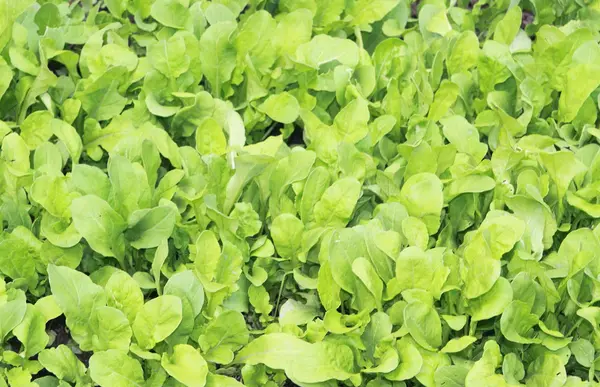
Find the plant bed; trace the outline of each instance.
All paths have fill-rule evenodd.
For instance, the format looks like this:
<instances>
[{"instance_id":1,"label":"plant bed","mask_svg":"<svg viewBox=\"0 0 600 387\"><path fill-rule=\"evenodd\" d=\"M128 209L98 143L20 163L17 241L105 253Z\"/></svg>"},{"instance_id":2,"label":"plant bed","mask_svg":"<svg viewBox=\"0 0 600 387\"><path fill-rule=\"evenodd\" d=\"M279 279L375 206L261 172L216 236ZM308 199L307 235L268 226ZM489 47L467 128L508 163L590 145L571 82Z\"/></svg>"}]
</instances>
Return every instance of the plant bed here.
<instances>
[{"instance_id":1,"label":"plant bed","mask_svg":"<svg viewBox=\"0 0 600 387\"><path fill-rule=\"evenodd\" d=\"M105 387L364 386L369 387L598 386L600 337L600 151L598 121L600 74L600 10L596 1L241 0L198 1L190 0L0 0L0 383L0 387Z\"/></svg>"}]
</instances>

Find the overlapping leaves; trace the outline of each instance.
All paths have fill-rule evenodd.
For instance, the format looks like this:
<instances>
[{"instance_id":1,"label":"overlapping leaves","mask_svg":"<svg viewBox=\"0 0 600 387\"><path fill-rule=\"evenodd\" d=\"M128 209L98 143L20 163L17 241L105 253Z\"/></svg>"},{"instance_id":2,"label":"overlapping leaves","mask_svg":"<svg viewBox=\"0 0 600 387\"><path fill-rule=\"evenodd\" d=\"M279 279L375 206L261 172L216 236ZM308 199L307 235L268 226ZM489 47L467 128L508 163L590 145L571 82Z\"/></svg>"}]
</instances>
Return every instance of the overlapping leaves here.
<instances>
[{"instance_id":1,"label":"overlapping leaves","mask_svg":"<svg viewBox=\"0 0 600 387\"><path fill-rule=\"evenodd\" d=\"M598 95L599 11L594 1L442 1L368 0L194 1L180 0L30 1L0 0L0 220L0 386L277 386L292 382L300 386L594 386L598 381L600 238Z\"/></svg>"}]
</instances>

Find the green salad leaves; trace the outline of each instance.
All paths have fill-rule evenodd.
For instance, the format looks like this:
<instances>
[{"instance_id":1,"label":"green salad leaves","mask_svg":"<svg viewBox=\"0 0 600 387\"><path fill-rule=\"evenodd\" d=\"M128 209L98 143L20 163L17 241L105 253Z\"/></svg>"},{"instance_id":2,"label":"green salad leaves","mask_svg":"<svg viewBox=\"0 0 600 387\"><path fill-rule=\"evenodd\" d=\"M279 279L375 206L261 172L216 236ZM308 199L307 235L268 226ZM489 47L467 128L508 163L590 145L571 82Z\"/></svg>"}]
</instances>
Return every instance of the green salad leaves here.
<instances>
[{"instance_id":1,"label":"green salad leaves","mask_svg":"<svg viewBox=\"0 0 600 387\"><path fill-rule=\"evenodd\" d=\"M211 0L0 0L0 387L278 387L413 387L585 387L600 386L600 89L600 1L596 0Z\"/></svg>"}]
</instances>

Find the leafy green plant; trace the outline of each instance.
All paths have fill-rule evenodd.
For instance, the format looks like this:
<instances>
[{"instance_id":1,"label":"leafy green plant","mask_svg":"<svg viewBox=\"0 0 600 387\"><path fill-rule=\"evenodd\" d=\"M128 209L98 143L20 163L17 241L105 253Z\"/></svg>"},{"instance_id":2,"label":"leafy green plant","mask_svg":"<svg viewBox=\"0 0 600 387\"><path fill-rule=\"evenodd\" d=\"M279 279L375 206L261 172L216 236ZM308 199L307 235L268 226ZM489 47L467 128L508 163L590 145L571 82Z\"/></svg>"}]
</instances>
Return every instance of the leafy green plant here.
<instances>
[{"instance_id":1,"label":"leafy green plant","mask_svg":"<svg viewBox=\"0 0 600 387\"><path fill-rule=\"evenodd\" d=\"M249 386L478 387L482 386L579 387L600 385L600 306L600 132L597 127L600 89L600 2L577 0L546 1L272 0L0 0L0 386L30 387Z\"/></svg>"}]
</instances>

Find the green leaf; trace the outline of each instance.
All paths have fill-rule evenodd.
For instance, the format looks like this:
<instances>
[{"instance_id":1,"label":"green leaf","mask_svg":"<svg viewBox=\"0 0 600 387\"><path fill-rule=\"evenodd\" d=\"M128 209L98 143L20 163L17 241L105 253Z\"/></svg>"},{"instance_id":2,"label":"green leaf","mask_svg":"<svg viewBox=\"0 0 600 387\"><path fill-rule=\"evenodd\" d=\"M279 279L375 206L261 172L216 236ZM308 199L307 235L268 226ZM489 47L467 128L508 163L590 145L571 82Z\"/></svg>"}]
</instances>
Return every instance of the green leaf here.
<instances>
[{"instance_id":1,"label":"green leaf","mask_svg":"<svg viewBox=\"0 0 600 387\"><path fill-rule=\"evenodd\" d=\"M99 168L83 164L78 164L73 166L70 182L77 191L84 195L95 195L107 201L110 191L110 182L107 176Z\"/></svg>"},{"instance_id":2,"label":"green leaf","mask_svg":"<svg viewBox=\"0 0 600 387\"><path fill-rule=\"evenodd\" d=\"M476 35L473 31L463 31L457 38L446 61L447 70L452 74L458 73L469 70L477 64L480 54L479 41Z\"/></svg>"},{"instance_id":3,"label":"green leaf","mask_svg":"<svg viewBox=\"0 0 600 387\"><path fill-rule=\"evenodd\" d=\"M331 272L331 268L329 262L324 262L321 266L318 277L317 288L321 303L326 310L336 309L341 305L340 294L340 286L335 281Z\"/></svg>"},{"instance_id":4,"label":"green leaf","mask_svg":"<svg viewBox=\"0 0 600 387\"><path fill-rule=\"evenodd\" d=\"M573 179L579 174L585 171L586 167L580 161L575 158L573 153L568 151L561 151L557 152L547 153L544 152L540 154L541 161L545 168L557 187L558 195L560 202L565 195Z\"/></svg>"},{"instance_id":5,"label":"green leaf","mask_svg":"<svg viewBox=\"0 0 600 387\"><path fill-rule=\"evenodd\" d=\"M404 337L396 342L396 347L398 351L400 360L398 367L391 372L385 375L385 379L396 381L408 380L415 377L421 370L423 366L423 358L413 341L408 339L408 337Z\"/></svg>"},{"instance_id":6,"label":"green leaf","mask_svg":"<svg viewBox=\"0 0 600 387\"><path fill-rule=\"evenodd\" d=\"M215 234L211 230L206 230L199 234L195 244L196 251L195 262L195 269L201 276L209 281L213 279L219 262L219 258L221 254L221 248Z\"/></svg>"},{"instance_id":7,"label":"green leaf","mask_svg":"<svg viewBox=\"0 0 600 387\"><path fill-rule=\"evenodd\" d=\"M585 367L591 367L594 360L595 350L592 344L588 340L584 339L579 339L579 340L572 342L569 346L578 363Z\"/></svg>"},{"instance_id":8,"label":"green leaf","mask_svg":"<svg viewBox=\"0 0 600 387\"><path fill-rule=\"evenodd\" d=\"M51 126L52 114L47 111L37 111L27 116L21 125L21 137L29 147L31 149L36 149L43 143L49 140L53 134Z\"/></svg>"},{"instance_id":9,"label":"green leaf","mask_svg":"<svg viewBox=\"0 0 600 387\"><path fill-rule=\"evenodd\" d=\"M66 345L62 344L54 348L49 348L44 350L39 353L38 358L39 362L48 370L62 380L73 383L83 380L86 372L86 368L85 366Z\"/></svg>"},{"instance_id":10,"label":"green leaf","mask_svg":"<svg viewBox=\"0 0 600 387\"><path fill-rule=\"evenodd\" d=\"M367 356L372 359L374 357L378 344L392 333L392 325L389 317L386 313L378 312L373 315L362 336L361 337L367 349Z\"/></svg>"},{"instance_id":11,"label":"green leaf","mask_svg":"<svg viewBox=\"0 0 600 387\"><path fill-rule=\"evenodd\" d=\"M479 162L485 155L487 153L488 147L479 141L479 133L475 126L471 125L465 118L455 115L441 120L444 135L450 143L454 145L458 151L471 155L475 162Z\"/></svg>"},{"instance_id":12,"label":"green leaf","mask_svg":"<svg viewBox=\"0 0 600 387\"><path fill-rule=\"evenodd\" d=\"M151 209L145 209L134 211L130 216L128 221L129 225L125 235L131 245L137 249L157 247L162 241L170 237L174 229L177 214L175 209L171 206L157 206Z\"/></svg>"},{"instance_id":13,"label":"green leaf","mask_svg":"<svg viewBox=\"0 0 600 387\"><path fill-rule=\"evenodd\" d=\"M446 343L446 344L441 350L441 352L448 353L454 353L459 352L463 350L475 342L478 338L471 336L462 336L464 337L456 338L452 339Z\"/></svg>"},{"instance_id":14,"label":"green leaf","mask_svg":"<svg viewBox=\"0 0 600 387\"><path fill-rule=\"evenodd\" d=\"M361 185L359 181L353 178L344 178L334 182L330 187L325 190L320 200L314 206L315 219L318 224L324 227L328 226L337 227L343 227L348 223L361 193Z\"/></svg>"},{"instance_id":15,"label":"green leaf","mask_svg":"<svg viewBox=\"0 0 600 387\"><path fill-rule=\"evenodd\" d=\"M2 139L2 151L0 155L5 164L11 173L18 176L22 176L28 173L30 168L29 153L28 147L24 140L16 133L11 133Z\"/></svg>"},{"instance_id":16,"label":"green leaf","mask_svg":"<svg viewBox=\"0 0 600 387\"><path fill-rule=\"evenodd\" d=\"M13 73L10 67L6 63L5 61L0 61L0 98L2 98L5 93L8 89L10 85L13 78ZM2 36L4 27L0 32L0 47L3 47Z\"/></svg>"},{"instance_id":17,"label":"green leaf","mask_svg":"<svg viewBox=\"0 0 600 387\"><path fill-rule=\"evenodd\" d=\"M417 218L412 217L408 217L402 220L402 231L409 245L412 246L418 247L422 250L426 250L429 239L429 237L426 225L424 222Z\"/></svg>"},{"instance_id":18,"label":"green leaf","mask_svg":"<svg viewBox=\"0 0 600 387\"><path fill-rule=\"evenodd\" d=\"M383 290L383 283L381 279L378 275L373 266L367 259L360 257L352 262L352 271L359 279L369 291L378 305L378 308L381 309L381 301Z\"/></svg>"},{"instance_id":19,"label":"green leaf","mask_svg":"<svg viewBox=\"0 0 600 387\"><path fill-rule=\"evenodd\" d=\"M105 305L107 301L104 289L99 286L94 284L89 277L82 273L70 268L50 264L48 267L48 277L52 293L57 303L67 318L71 318L85 322L89 319L93 311L97 308Z\"/></svg>"},{"instance_id":20,"label":"green leaf","mask_svg":"<svg viewBox=\"0 0 600 387\"><path fill-rule=\"evenodd\" d=\"M82 107L90 117L99 121L111 119L120 114L127 103L127 99L120 94L118 90L120 83L126 76L126 67L118 66L110 69L103 74L80 91L75 94L76 98L81 101Z\"/></svg>"},{"instance_id":21,"label":"green leaf","mask_svg":"<svg viewBox=\"0 0 600 387\"><path fill-rule=\"evenodd\" d=\"M301 247L304 226L300 220L291 214L282 214L273 220L271 227L271 235L278 253L282 257L290 258L297 255Z\"/></svg>"},{"instance_id":22,"label":"green leaf","mask_svg":"<svg viewBox=\"0 0 600 387\"><path fill-rule=\"evenodd\" d=\"M160 287L161 274L162 268L166 261L168 257L169 250L167 241L163 239L163 242L159 245L154 254L151 267L151 271L154 278L154 286L157 290L159 294L161 294Z\"/></svg>"},{"instance_id":23,"label":"green leaf","mask_svg":"<svg viewBox=\"0 0 600 387\"><path fill-rule=\"evenodd\" d=\"M497 385L501 386L506 385L506 382L502 376L502 375L495 373L495 369L499 367L502 360L502 356L498 345L495 341L492 340L485 342L483 355L473 366L466 375L465 383L465 387L473 387L484 381L488 385Z\"/></svg>"},{"instance_id":24,"label":"green leaf","mask_svg":"<svg viewBox=\"0 0 600 387\"><path fill-rule=\"evenodd\" d=\"M508 382L514 384L523 379L525 375L525 371L522 363L517 355L513 353L508 353L504 358L502 366L502 370L504 375Z\"/></svg>"},{"instance_id":25,"label":"green leaf","mask_svg":"<svg viewBox=\"0 0 600 387\"><path fill-rule=\"evenodd\" d=\"M440 218L443 205L443 190L442 183L436 175L429 173L421 173L412 176L406 181L402 187L400 194L401 203L407 208L410 215L422 219L425 223L430 234L434 233L439 229L440 223Z\"/></svg>"},{"instance_id":26,"label":"green leaf","mask_svg":"<svg viewBox=\"0 0 600 387\"><path fill-rule=\"evenodd\" d=\"M307 324L320 314L319 311L314 304L306 303L307 304L290 299L288 299L280 308L279 315L280 323L283 325L303 325Z\"/></svg>"},{"instance_id":27,"label":"green leaf","mask_svg":"<svg viewBox=\"0 0 600 387\"><path fill-rule=\"evenodd\" d=\"M216 120L212 118L205 118L200 124L196 130L195 138L196 140L196 148L200 154L205 155L213 154L220 155L224 154L227 149L227 140L222 128Z\"/></svg>"},{"instance_id":28,"label":"green leaf","mask_svg":"<svg viewBox=\"0 0 600 387\"><path fill-rule=\"evenodd\" d=\"M4 16L0 25L0 49L3 49L10 39L13 23L17 18L20 15L30 6L35 3L35 1L29 0L23 1L11 0L9 1L3 1L0 6L0 11Z\"/></svg>"},{"instance_id":29,"label":"green leaf","mask_svg":"<svg viewBox=\"0 0 600 387\"><path fill-rule=\"evenodd\" d=\"M142 291L136 281L126 273L122 271L115 271L110 277L104 287L107 295L107 305L118 309L125 314L128 320L132 323L145 302Z\"/></svg>"},{"instance_id":30,"label":"green leaf","mask_svg":"<svg viewBox=\"0 0 600 387\"><path fill-rule=\"evenodd\" d=\"M189 14L187 7L177 0L157 0L152 5L150 13L151 16L160 23L168 27L182 29L186 24Z\"/></svg>"},{"instance_id":31,"label":"green leaf","mask_svg":"<svg viewBox=\"0 0 600 387\"><path fill-rule=\"evenodd\" d=\"M328 35L321 34L313 37L311 41L303 44L298 47L295 53L294 60L301 64L314 69L318 69L323 65L335 61L353 68L358 64L359 58L359 52L358 47L354 42L339 38L332 37Z\"/></svg>"},{"instance_id":32,"label":"green leaf","mask_svg":"<svg viewBox=\"0 0 600 387\"><path fill-rule=\"evenodd\" d=\"M193 309L194 317L197 317L200 313L204 304L204 291L202 285L191 270L187 270L173 275L166 284L164 288L164 294L169 295L174 295L188 302Z\"/></svg>"},{"instance_id":33,"label":"green leaf","mask_svg":"<svg viewBox=\"0 0 600 387\"><path fill-rule=\"evenodd\" d=\"M129 322L125 314L118 309L104 306L95 309L92 314L88 324L77 326L72 328L72 334L82 350L91 351L101 351L111 349L127 350L130 346L132 333Z\"/></svg>"},{"instance_id":34,"label":"green leaf","mask_svg":"<svg viewBox=\"0 0 600 387\"><path fill-rule=\"evenodd\" d=\"M232 310L228 310L219 315L208 323L205 330L198 338L198 342L203 352L208 360L219 364L229 364L234 358L234 352L249 342L250 335L244 317L241 313Z\"/></svg>"},{"instance_id":35,"label":"green leaf","mask_svg":"<svg viewBox=\"0 0 600 387\"><path fill-rule=\"evenodd\" d=\"M482 295L469 301L469 307L471 316L474 321L486 320L499 315L504 311L513 298L513 292L509 282L504 278L498 278L498 279L489 291Z\"/></svg>"},{"instance_id":36,"label":"green leaf","mask_svg":"<svg viewBox=\"0 0 600 387\"><path fill-rule=\"evenodd\" d=\"M60 26L61 22L61 17L59 8L55 5L51 3L46 3L37 11L35 15L34 20L40 31L44 31L48 28L55 28Z\"/></svg>"},{"instance_id":37,"label":"green leaf","mask_svg":"<svg viewBox=\"0 0 600 387\"><path fill-rule=\"evenodd\" d=\"M49 295L39 299L34 305L43 316L46 322L54 319L61 315L62 313L53 295Z\"/></svg>"},{"instance_id":38,"label":"green leaf","mask_svg":"<svg viewBox=\"0 0 600 387\"><path fill-rule=\"evenodd\" d=\"M546 354L538 357L531 365L531 367L528 371L532 374L528 379L527 383L534 387L549 386L553 387L563 385L567 382L567 373L563 363L558 355Z\"/></svg>"},{"instance_id":39,"label":"green leaf","mask_svg":"<svg viewBox=\"0 0 600 387\"><path fill-rule=\"evenodd\" d=\"M366 136L368 132L368 123L370 116L366 101L360 98L357 98L344 107L336 116L334 120L334 126L337 139L341 142L345 141L353 144L358 142Z\"/></svg>"},{"instance_id":40,"label":"green leaf","mask_svg":"<svg viewBox=\"0 0 600 387\"><path fill-rule=\"evenodd\" d=\"M95 251L107 257L119 257L123 255L124 243L123 231L125 231L127 224L119 214L104 200L94 195L87 195L73 200L71 207L71 212L73 215L73 221L76 229L86 240Z\"/></svg>"},{"instance_id":41,"label":"green leaf","mask_svg":"<svg viewBox=\"0 0 600 387\"><path fill-rule=\"evenodd\" d=\"M39 74L40 69L38 60L34 53L26 50L22 48L14 47L10 47L9 51L9 55L12 65L21 71L29 74L35 76Z\"/></svg>"},{"instance_id":42,"label":"green leaf","mask_svg":"<svg viewBox=\"0 0 600 387\"><path fill-rule=\"evenodd\" d=\"M30 231L19 225L11 234L0 241L0 272L5 275L15 279L25 280L28 285L33 287L37 284L38 278L36 270L36 263L40 248L39 241L32 235Z\"/></svg>"},{"instance_id":43,"label":"green leaf","mask_svg":"<svg viewBox=\"0 0 600 387\"><path fill-rule=\"evenodd\" d=\"M127 0L108 0L107 2L106 0L106 5L109 10L113 15L117 17L121 17L124 11L125 12L127 8Z\"/></svg>"},{"instance_id":44,"label":"green leaf","mask_svg":"<svg viewBox=\"0 0 600 387\"><path fill-rule=\"evenodd\" d=\"M46 347L49 342L49 337L46 332L46 320L43 314L33 305L27 305L27 309L22 321L19 325L14 328L13 333L25 347L24 354L25 358L29 358L38 353Z\"/></svg>"},{"instance_id":45,"label":"green leaf","mask_svg":"<svg viewBox=\"0 0 600 387\"><path fill-rule=\"evenodd\" d=\"M444 283L450 272L448 268L444 266L443 257L440 250L431 250L424 252L420 249L416 247L408 247L401 252L396 262L396 284L398 292L408 289L421 289L429 291L433 297L439 298Z\"/></svg>"},{"instance_id":46,"label":"green leaf","mask_svg":"<svg viewBox=\"0 0 600 387\"><path fill-rule=\"evenodd\" d=\"M457 387L465 385L465 379L469 370L467 367L460 365L452 365L450 366L443 366L438 368L435 372L435 382L438 384L450 387Z\"/></svg>"},{"instance_id":47,"label":"green leaf","mask_svg":"<svg viewBox=\"0 0 600 387\"><path fill-rule=\"evenodd\" d=\"M351 3L351 5L347 13L352 17L352 25L359 25L370 24L380 20L399 3L395 0L358 0Z\"/></svg>"},{"instance_id":48,"label":"green leaf","mask_svg":"<svg viewBox=\"0 0 600 387\"><path fill-rule=\"evenodd\" d=\"M61 218L69 215L70 206L72 202L73 196L70 194L68 186L68 180L64 178L59 178L47 176L43 176L35 180L35 181L31 188L31 198L40 204L53 216Z\"/></svg>"},{"instance_id":49,"label":"green leaf","mask_svg":"<svg viewBox=\"0 0 600 387\"><path fill-rule=\"evenodd\" d=\"M463 275L465 283L464 293L467 298L473 298L478 297L490 290L500 276L500 261L502 255L510 251L521 238L525 230L524 222L510 214L500 211L491 211L486 217L480 228L465 239L466 243L460 248L464 248L464 256L467 270Z\"/></svg>"},{"instance_id":50,"label":"green leaf","mask_svg":"<svg viewBox=\"0 0 600 387\"><path fill-rule=\"evenodd\" d=\"M449 33L452 29L447 16L447 11L443 5L442 7L439 3L435 4L425 4L420 10L418 15L419 27L423 36L429 39L433 39L438 35L444 36Z\"/></svg>"},{"instance_id":51,"label":"green leaf","mask_svg":"<svg viewBox=\"0 0 600 387\"><path fill-rule=\"evenodd\" d=\"M172 78L177 78L188 70L190 63L190 59L186 54L186 47L184 39L180 35L175 35L167 40L163 39L149 46L147 56L153 67L167 77ZM154 4L160 3L159 1Z\"/></svg>"},{"instance_id":52,"label":"green leaf","mask_svg":"<svg viewBox=\"0 0 600 387\"><path fill-rule=\"evenodd\" d=\"M178 297L170 295L164 295L146 302L138 313L132 326L135 337L140 348L145 349L152 349L155 345L168 337L178 327L182 320L182 302Z\"/></svg>"},{"instance_id":53,"label":"green leaf","mask_svg":"<svg viewBox=\"0 0 600 387\"><path fill-rule=\"evenodd\" d=\"M114 386L117 387L135 387L144 385L144 379L142 367L138 361L128 356L125 351L113 350L95 353L90 359L90 375L93 381L102 387Z\"/></svg>"},{"instance_id":54,"label":"green leaf","mask_svg":"<svg viewBox=\"0 0 600 387\"><path fill-rule=\"evenodd\" d=\"M576 64L568 71L564 89L561 94L559 101L559 105L558 116L560 121L565 122L570 122L574 120L588 97L600 84L600 78L598 75L598 66L594 64L583 63L581 64Z\"/></svg>"},{"instance_id":55,"label":"green leaf","mask_svg":"<svg viewBox=\"0 0 600 387\"><path fill-rule=\"evenodd\" d=\"M421 302L412 302L404 310L404 318L408 331L414 340L420 345L426 349L433 351L442 346L442 333L441 322L438 313L430 306Z\"/></svg>"},{"instance_id":56,"label":"green leaf","mask_svg":"<svg viewBox=\"0 0 600 387\"><path fill-rule=\"evenodd\" d=\"M74 164L77 164L82 153L83 147L81 139L79 135L76 131L74 127L63 121L56 119L52 119L50 123L52 132L66 147L71 157Z\"/></svg>"},{"instance_id":57,"label":"green leaf","mask_svg":"<svg viewBox=\"0 0 600 387\"><path fill-rule=\"evenodd\" d=\"M206 362L197 350L191 346L186 344L175 345L172 354L163 353L161 361L161 365L167 372L171 376L184 385L190 387L201 387L205 386L208 373L208 367Z\"/></svg>"},{"instance_id":58,"label":"green leaf","mask_svg":"<svg viewBox=\"0 0 600 387\"><path fill-rule=\"evenodd\" d=\"M200 56L205 59L201 63L201 68L203 73L210 83L213 92L218 98L221 94L222 85L230 80L233 71L235 67L236 55L235 46L231 43L230 38L233 32L236 28L235 22L222 22L210 26L202 35L200 41ZM170 1L177 2L175 0Z\"/></svg>"},{"instance_id":59,"label":"green leaf","mask_svg":"<svg viewBox=\"0 0 600 387\"><path fill-rule=\"evenodd\" d=\"M220 258L216 266L214 276L214 281L219 284L223 285L230 286L236 283L242 271L243 256L239 249L230 243L226 242L224 244Z\"/></svg>"},{"instance_id":60,"label":"green leaf","mask_svg":"<svg viewBox=\"0 0 600 387\"><path fill-rule=\"evenodd\" d=\"M504 336L509 340L518 343L528 344L533 343L540 343L539 339L535 338L532 328L538 323L539 319L536 315L531 313L531 306L521 301L515 300L510 303L503 312L500 321L501 330Z\"/></svg>"},{"instance_id":61,"label":"green leaf","mask_svg":"<svg viewBox=\"0 0 600 387\"><path fill-rule=\"evenodd\" d=\"M26 303L22 300L13 300L0 305L0 311L3 317L0 321L0 340L4 340L7 335L22 322L26 314L27 308Z\"/></svg>"},{"instance_id":62,"label":"green leaf","mask_svg":"<svg viewBox=\"0 0 600 387\"><path fill-rule=\"evenodd\" d=\"M314 217L314 207L330 184L330 176L325 167L315 167L310 173L307 178L304 191L301 199L300 210L300 217L304 223L309 223Z\"/></svg>"},{"instance_id":63,"label":"green leaf","mask_svg":"<svg viewBox=\"0 0 600 387\"><path fill-rule=\"evenodd\" d=\"M330 379L345 380L352 375L354 357L350 348L342 344L336 344L328 342L308 343L292 335L283 333L272 333L259 337L239 352L234 362L238 364L247 364L251 365L264 364L270 368L284 370L287 376L302 383L317 383L326 381ZM312 370L310 373L305 370Z\"/></svg>"},{"instance_id":64,"label":"green leaf","mask_svg":"<svg viewBox=\"0 0 600 387\"><path fill-rule=\"evenodd\" d=\"M430 108L428 115L428 118L434 121L440 120L448 111L455 102L457 97L459 96L459 89L457 85L451 82L444 81L436 92L433 103Z\"/></svg>"},{"instance_id":65,"label":"green leaf","mask_svg":"<svg viewBox=\"0 0 600 387\"><path fill-rule=\"evenodd\" d=\"M522 12L520 7L515 6L510 8L501 20L497 24L494 33L494 40L507 45L510 45L516 37L522 22Z\"/></svg>"},{"instance_id":66,"label":"green leaf","mask_svg":"<svg viewBox=\"0 0 600 387\"><path fill-rule=\"evenodd\" d=\"M150 188L147 179L147 172L141 167L139 163L133 163L125 157L115 155L110 158L107 166L109 177L112 187L111 193L109 196L109 204L125 219L129 218L133 212L141 208L148 207L150 199ZM133 186L129 183L134 180L139 183Z\"/></svg>"},{"instance_id":67,"label":"green leaf","mask_svg":"<svg viewBox=\"0 0 600 387\"><path fill-rule=\"evenodd\" d=\"M300 109L299 103L294 96L286 92L270 96L257 108L266 114L275 121L286 124L293 123L298 118Z\"/></svg>"}]
</instances>

